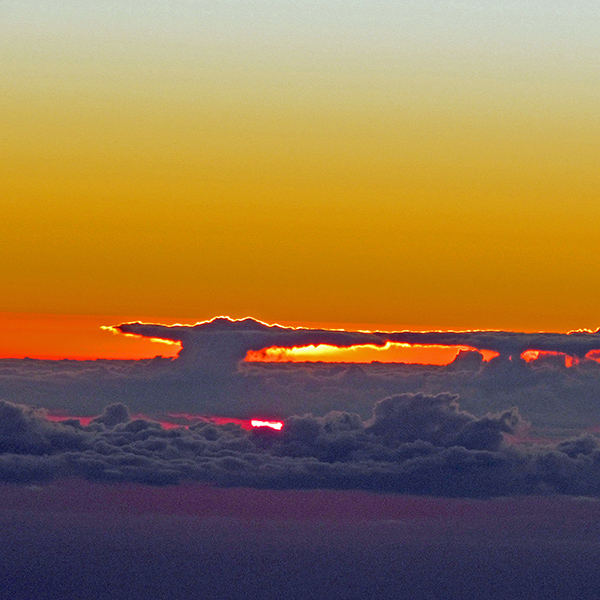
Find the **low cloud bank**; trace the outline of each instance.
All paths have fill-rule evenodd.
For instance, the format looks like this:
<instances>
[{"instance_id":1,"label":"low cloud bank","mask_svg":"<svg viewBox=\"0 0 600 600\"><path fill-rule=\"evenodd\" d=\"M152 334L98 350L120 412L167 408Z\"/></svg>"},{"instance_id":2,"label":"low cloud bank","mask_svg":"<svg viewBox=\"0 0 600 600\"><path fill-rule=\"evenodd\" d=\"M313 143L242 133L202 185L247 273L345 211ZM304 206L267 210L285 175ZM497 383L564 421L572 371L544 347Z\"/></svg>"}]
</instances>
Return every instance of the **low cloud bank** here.
<instances>
[{"instance_id":1,"label":"low cloud bank","mask_svg":"<svg viewBox=\"0 0 600 600\"><path fill-rule=\"evenodd\" d=\"M331 412L319 418L311 415L289 417L282 432L263 427L245 432L238 425L202 423L190 427L165 430L157 422L131 418L124 404L112 404L86 427L76 420L50 423L42 411L0 400L0 481L19 483L42 482L65 477L79 477L94 481L125 481L152 484L174 484L185 481L203 481L219 485L283 489L302 488L349 489L455 497L486 497L532 494L600 495L600 445L597 437L589 435L547 447L525 449L505 443L504 434L513 433L523 424L517 409L477 417L460 409L455 395L447 393L432 395L403 393L376 402L369 420L347 412Z\"/></svg>"},{"instance_id":2,"label":"low cloud bank","mask_svg":"<svg viewBox=\"0 0 600 600\"><path fill-rule=\"evenodd\" d=\"M420 392L431 395L444 392L459 394L463 408L479 417L515 405L533 426L538 437L568 438L583 429L596 428L600 425L600 364L589 359L567 369L561 357L548 357L531 362L506 360L501 357L483 363L479 352L465 352L448 366L430 366L397 364L257 363L240 363L233 372L205 370L201 364L182 368L169 358L137 361L66 361L0 360L0 399L46 408L54 414L68 414L89 417L99 414L109 403L122 402L134 413L148 415L157 420L172 412L225 416L242 419L261 418L279 420L307 412L322 416L333 410L342 410L359 414L363 420L370 418L374 401L395 394Z\"/></svg>"}]
</instances>

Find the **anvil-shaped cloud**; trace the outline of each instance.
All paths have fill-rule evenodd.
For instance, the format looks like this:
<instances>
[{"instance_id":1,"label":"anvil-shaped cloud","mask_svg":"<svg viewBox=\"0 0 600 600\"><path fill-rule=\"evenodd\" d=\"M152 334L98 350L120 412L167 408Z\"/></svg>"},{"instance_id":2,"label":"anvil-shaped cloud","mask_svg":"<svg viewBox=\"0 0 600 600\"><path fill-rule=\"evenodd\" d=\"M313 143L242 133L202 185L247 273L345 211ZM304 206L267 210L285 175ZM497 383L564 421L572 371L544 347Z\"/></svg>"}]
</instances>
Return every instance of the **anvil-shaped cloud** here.
<instances>
[{"instance_id":1,"label":"anvil-shaped cloud","mask_svg":"<svg viewBox=\"0 0 600 600\"><path fill-rule=\"evenodd\" d=\"M284 327L279 325L270 325L251 318L236 320L225 317L217 318L191 326L170 326L140 323L125 323L113 328L116 332L179 342L183 345L179 358L182 364L195 364L202 363L204 367L219 370L229 370L238 362L244 359L249 351L258 351L271 347L290 348L324 344L343 348L368 344L381 347L390 342L421 345L460 346L496 352L502 357L520 357L522 353L529 350L562 353L578 359L584 358L590 351L600 349L600 331L578 331L567 333L526 333L502 331L429 331L425 332L405 331L388 332L376 331L354 331Z\"/></svg>"}]
</instances>

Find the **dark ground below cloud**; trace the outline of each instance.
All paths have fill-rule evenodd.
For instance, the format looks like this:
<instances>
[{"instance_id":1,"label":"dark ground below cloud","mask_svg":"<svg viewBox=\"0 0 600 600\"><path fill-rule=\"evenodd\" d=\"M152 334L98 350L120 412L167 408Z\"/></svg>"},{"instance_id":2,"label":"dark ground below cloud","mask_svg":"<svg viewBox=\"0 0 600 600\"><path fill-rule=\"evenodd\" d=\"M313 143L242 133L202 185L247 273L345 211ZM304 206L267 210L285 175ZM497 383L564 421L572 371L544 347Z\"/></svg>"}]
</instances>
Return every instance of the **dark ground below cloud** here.
<instances>
[{"instance_id":1,"label":"dark ground below cloud","mask_svg":"<svg viewBox=\"0 0 600 600\"><path fill-rule=\"evenodd\" d=\"M600 503L588 499L538 498L484 501L429 499L348 492L280 492L260 490L218 490L201 486L166 488L62 482L44 488L0 485L0 500L4 508L0 516L0 599L5 600L51 600L69 598L81 600L170 600L207 599L374 600L597 600L600 593Z\"/></svg>"}]
</instances>

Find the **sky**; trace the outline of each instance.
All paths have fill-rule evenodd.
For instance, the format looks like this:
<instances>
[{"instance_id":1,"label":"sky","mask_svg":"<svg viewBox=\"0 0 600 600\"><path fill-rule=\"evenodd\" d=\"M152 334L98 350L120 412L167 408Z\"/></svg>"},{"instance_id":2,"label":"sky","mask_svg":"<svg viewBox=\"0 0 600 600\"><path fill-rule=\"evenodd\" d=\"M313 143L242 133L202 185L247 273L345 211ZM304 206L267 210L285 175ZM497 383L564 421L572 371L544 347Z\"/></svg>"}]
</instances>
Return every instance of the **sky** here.
<instances>
[{"instance_id":1,"label":"sky","mask_svg":"<svg viewBox=\"0 0 600 600\"><path fill-rule=\"evenodd\" d=\"M597 112L600 76L597 5L591 1L413 2L139 1L98 3L6 0L0 7L1 185L3 314L107 316L106 325L149 316L192 323L222 314L285 323L427 329L489 329L565 331L597 325L597 248L600 119ZM45 349L32 339L30 353L59 355L65 349Z\"/></svg>"},{"instance_id":2,"label":"sky","mask_svg":"<svg viewBox=\"0 0 600 600\"><path fill-rule=\"evenodd\" d=\"M360 0L101 0L0 1L0 469L0 573L12 599L69 597L188 598L203 590L216 599L248 598L251 589L264 598L406 598L519 598L597 598L600 512L600 335L597 237L600 220L600 11L593 0ZM252 427L253 418L279 427Z\"/></svg>"}]
</instances>

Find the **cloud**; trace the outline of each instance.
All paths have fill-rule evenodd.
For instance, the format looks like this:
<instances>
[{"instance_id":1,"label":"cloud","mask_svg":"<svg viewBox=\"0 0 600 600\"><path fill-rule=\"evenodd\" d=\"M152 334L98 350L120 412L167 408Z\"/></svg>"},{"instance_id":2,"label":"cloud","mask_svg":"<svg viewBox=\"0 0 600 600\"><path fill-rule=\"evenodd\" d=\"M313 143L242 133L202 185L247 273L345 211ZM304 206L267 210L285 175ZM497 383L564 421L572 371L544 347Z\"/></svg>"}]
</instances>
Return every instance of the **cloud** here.
<instances>
[{"instance_id":1,"label":"cloud","mask_svg":"<svg viewBox=\"0 0 600 600\"><path fill-rule=\"evenodd\" d=\"M85 436L78 430L68 426L58 427L46 420L44 411L32 409L31 407L14 405L8 402L0 401L0 451L1 455L12 454L35 456L40 456L71 449L82 450L85 445Z\"/></svg>"},{"instance_id":2,"label":"cloud","mask_svg":"<svg viewBox=\"0 0 600 600\"><path fill-rule=\"evenodd\" d=\"M512 433L522 420L517 410L512 409L494 417L487 416L478 420L467 412L459 409L458 396L446 393L430 396L419 394L402 394L390 397L380 401L375 406L372 419L365 431L395 442L427 441L441 447L460 446L470 449L497 450L502 442L502 433Z\"/></svg>"},{"instance_id":3,"label":"cloud","mask_svg":"<svg viewBox=\"0 0 600 600\"><path fill-rule=\"evenodd\" d=\"M122 403L108 405L103 413L92 420L90 424L101 424L111 428L121 423L126 423L131 420L128 408Z\"/></svg>"},{"instance_id":4,"label":"cloud","mask_svg":"<svg viewBox=\"0 0 600 600\"><path fill-rule=\"evenodd\" d=\"M419 332L409 331L387 332L367 332L283 327L278 325L269 325L250 318L235 321L224 316L192 326L169 326L139 323L127 323L116 326L113 330L128 334L180 342L183 347L179 357L182 363L202 361L214 368L225 364L242 360L250 350L257 352L269 347L289 348L323 344L344 347L365 344L383 346L388 342L394 342L425 345L463 346L496 352L503 356L518 358L524 352L529 350L562 353L578 358L583 358L590 352L600 349L600 332L579 331L567 333L527 333L500 331L439 331Z\"/></svg>"},{"instance_id":5,"label":"cloud","mask_svg":"<svg viewBox=\"0 0 600 600\"><path fill-rule=\"evenodd\" d=\"M203 481L219 485L276 488L358 489L385 492L443 496L482 497L548 493L594 496L600 495L600 445L597 438L589 435L550 447L526 449L505 444L504 433L512 433L524 424L516 409L478 417L460 409L456 395L397 394L376 402L370 418L365 420L355 414L337 411L321 416L306 415L290 417L281 432L266 427L247 431L233 424L200 423L189 428L165 429L155 422L131 418L125 405L113 404L86 427L77 421L49 422L40 411L2 401L0 407L0 481L28 483L73 476L94 481L125 481L172 485L183 481Z\"/></svg>"}]
</instances>

